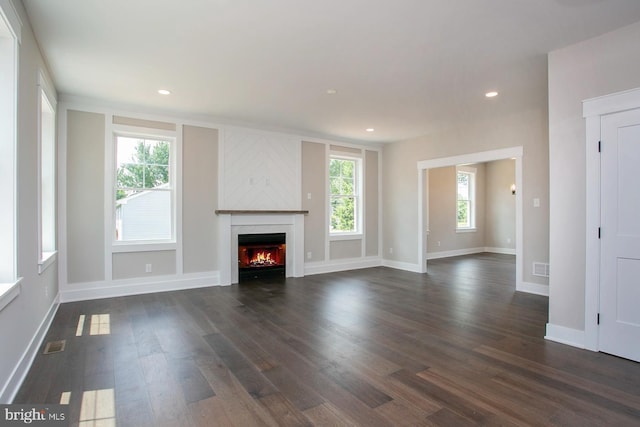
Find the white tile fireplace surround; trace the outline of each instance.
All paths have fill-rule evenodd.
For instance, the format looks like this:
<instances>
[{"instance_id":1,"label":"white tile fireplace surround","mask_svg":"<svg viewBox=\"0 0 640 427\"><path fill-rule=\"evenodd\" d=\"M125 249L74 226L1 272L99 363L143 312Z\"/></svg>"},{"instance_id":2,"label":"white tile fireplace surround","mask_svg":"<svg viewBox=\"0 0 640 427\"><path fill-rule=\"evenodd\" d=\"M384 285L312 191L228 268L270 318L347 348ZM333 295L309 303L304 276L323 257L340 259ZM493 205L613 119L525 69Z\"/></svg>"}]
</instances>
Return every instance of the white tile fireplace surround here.
<instances>
[{"instance_id":1,"label":"white tile fireplace surround","mask_svg":"<svg viewBox=\"0 0 640 427\"><path fill-rule=\"evenodd\" d=\"M220 281L221 286L238 283L238 234L286 233L286 277L304 277L304 215L309 211L267 210L217 210L219 231Z\"/></svg>"}]
</instances>

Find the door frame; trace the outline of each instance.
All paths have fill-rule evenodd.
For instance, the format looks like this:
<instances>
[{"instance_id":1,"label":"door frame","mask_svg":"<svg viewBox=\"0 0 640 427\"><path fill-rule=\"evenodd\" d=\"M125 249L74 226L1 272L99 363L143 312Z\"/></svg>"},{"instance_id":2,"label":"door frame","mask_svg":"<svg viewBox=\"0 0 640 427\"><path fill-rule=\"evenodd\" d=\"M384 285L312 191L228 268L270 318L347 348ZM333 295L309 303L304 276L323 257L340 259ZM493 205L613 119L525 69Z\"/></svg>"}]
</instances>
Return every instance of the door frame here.
<instances>
[{"instance_id":1,"label":"door frame","mask_svg":"<svg viewBox=\"0 0 640 427\"><path fill-rule=\"evenodd\" d=\"M480 163L513 158L515 162L516 208L516 290L531 292L524 288L523 275L523 195L523 179L522 168L523 146L517 146L503 149L472 153L456 156L419 161L417 162L418 176L418 247L419 273L426 273L427 269L426 251L426 226L424 216L424 209L428 209L428 175L427 170L435 168L453 166L463 164Z\"/></svg>"},{"instance_id":2,"label":"door frame","mask_svg":"<svg viewBox=\"0 0 640 427\"><path fill-rule=\"evenodd\" d=\"M601 176L599 144L601 140L601 116L640 108L640 88L594 98L583 101L583 117L586 122L586 175L585 179L586 189L586 224L585 307L585 329L584 336L585 348L594 351L599 351L599 328L598 324L601 265L601 250L598 232L601 225L601 192L600 188Z\"/></svg>"}]
</instances>

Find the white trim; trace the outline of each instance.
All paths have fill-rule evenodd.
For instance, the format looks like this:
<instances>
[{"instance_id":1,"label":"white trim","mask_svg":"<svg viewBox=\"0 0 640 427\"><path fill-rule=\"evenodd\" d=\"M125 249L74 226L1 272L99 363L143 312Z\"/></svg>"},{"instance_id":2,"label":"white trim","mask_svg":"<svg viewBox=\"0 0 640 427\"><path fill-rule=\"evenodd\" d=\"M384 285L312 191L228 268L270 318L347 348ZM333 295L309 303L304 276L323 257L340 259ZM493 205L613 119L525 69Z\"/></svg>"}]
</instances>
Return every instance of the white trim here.
<instances>
[{"instance_id":1,"label":"white trim","mask_svg":"<svg viewBox=\"0 0 640 427\"><path fill-rule=\"evenodd\" d=\"M8 305L20 294L21 290L21 283L24 278L18 278L14 283L4 284L0 284L0 312Z\"/></svg>"},{"instance_id":2,"label":"white trim","mask_svg":"<svg viewBox=\"0 0 640 427\"><path fill-rule=\"evenodd\" d=\"M37 221L38 232L37 234L38 254L38 274L42 274L57 258L54 254L57 252L58 198L58 188L57 184L58 168L58 145L57 141L58 131L58 121L57 102L52 83L45 73L45 70L40 68L38 72L37 119ZM54 244L53 248L44 249L43 210L43 173L44 167L43 160L43 144L47 144L53 142L53 159L47 159L53 162L53 172L52 179L54 180L52 188L53 192L52 198L53 200L53 236L52 240ZM43 140L43 96L45 101L52 110L53 120L53 141L47 140Z\"/></svg>"},{"instance_id":3,"label":"white trim","mask_svg":"<svg viewBox=\"0 0 640 427\"><path fill-rule=\"evenodd\" d=\"M522 281L516 289L516 291L544 296L549 296L549 286L547 285L539 284L530 282L526 282Z\"/></svg>"},{"instance_id":4,"label":"white trim","mask_svg":"<svg viewBox=\"0 0 640 427\"><path fill-rule=\"evenodd\" d=\"M426 258L428 260L438 259L459 256L475 254L485 252L485 247L477 247L475 248L466 248L446 251L432 252L427 253Z\"/></svg>"},{"instance_id":5,"label":"white trim","mask_svg":"<svg viewBox=\"0 0 640 427\"><path fill-rule=\"evenodd\" d=\"M475 227L471 227L467 228L456 228L455 232L458 233L472 233L477 232L477 228Z\"/></svg>"},{"instance_id":6,"label":"white trim","mask_svg":"<svg viewBox=\"0 0 640 427\"><path fill-rule=\"evenodd\" d=\"M360 232L361 233L330 233L329 236L329 240L331 241L352 240L364 240L364 233Z\"/></svg>"},{"instance_id":7,"label":"white trim","mask_svg":"<svg viewBox=\"0 0 640 427\"><path fill-rule=\"evenodd\" d=\"M28 373L31 366L39 350L53 320L59 306L59 299L57 296L53 301L51 305L19 361L16 365L0 393L0 402L12 402L19 390Z\"/></svg>"},{"instance_id":8,"label":"white trim","mask_svg":"<svg viewBox=\"0 0 640 427\"><path fill-rule=\"evenodd\" d=\"M105 154L104 163L104 203L105 208L104 225L104 281L111 282L113 275L113 250L115 218L115 182L116 146L113 121L114 113L104 113L105 127L105 139L104 150Z\"/></svg>"},{"instance_id":9,"label":"white trim","mask_svg":"<svg viewBox=\"0 0 640 427\"><path fill-rule=\"evenodd\" d=\"M515 249L509 248L480 247L474 248L466 248L454 250L446 251L431 252L427 253L427 260L436 259L449 257L467 255L474 254L486 252L499 254L512 255L516 255Z\"/></svg>"},{"instance_id":10,"label":"white trim","mask_svg":"<svg viewBox=\"0 0 640 427\"><path fill-rule=\"evenodd\" d=\"M53 264L54 264L57 259L57 257L58 251L54 251L52 252L47 252L43 253L42 259L38 261L38 274L42 274L47 268Z\"/></svg>"},{"instance_id":11,"label":"white trim","mask_svg":"<svg viewBox=\"0 0 640 427\"><path fill-rule=\"evenodd\" d=\"M582 331L548 323L547 322L545 339L559 343L579 348L584 349L585 333Z\"/></svg>"},{"instance_id":12,"label":"white trim","mask_svg":"<svg viewBox=\"0 0 640 427\"><path fill-rule=\"evenodd\" d=\"M589 99L583 101L583 117L586 118L621 112L628 110L639 108L638 101L640 98L640 88L635 88L633 89L627 90Z\"/></svg>"},{"instance_id":13,"label":"white trim","mask_svg":"<svg viewBox=\"0 0 640 427\"><path fill-rule=\"evenodd\" d=\"M19 38L22 24L12 2L8 0L1 0L0 5L0 20L4 21L10 33L12 33L11 42L3 43L2 55L7 55L2 67L3 76L1 89L4 94L0 103L0 113L3 117L0 135L0 157L3 161L0 170L0 180L2 187L0 195L4 206L0 212L0 233L3 237L0 246L0 256L2 260L0 267L0 280L9 284L16 280L18 272L17 260L18 256L17 238L18 206L18 110L19 106L18 97L20 82L19 71L20 57L19 53L20 43Z\"/></svg>"},{"instance_id":14,"label":"white trim","mask_svg":"<svg viewBox=\"0 0 640 427\"><path fill-rule=\"evenodd\" d=\"M177 243L173 241L165 243L153 243L129 241L127 242L114 242L112 247L110 253L119 253L140 252L163 251L177 251L178 247Z\"/></svg>"},{"instance_id":15,"label":"white trim","mask_svg":"<svg viewBox=\"0 0 640 427\"><path fill-rule=\"evenodd\" d=\"M407 271L417 273L423 273L420 271L421 267L419 264L415 264L398 261L393 260L383 259L382 262L382 266L395 269Z\"/></svg>"},{"instance_id":16,"label":"white trim","mask_svg":"<svg viewBox=\"0 0 640 427\"><path fill-rule=\"evenodd\" d=\"M425 226L424 213L425 208L424 204L425 196L424 198L425 189L429 189L428 180L428 169L419 169L418 172L418 217L418 254L419 266L418 273L426 273L427 269L427 263L428 259L425 255L427 252L427 238L424 229L429 227L427 223ZM427 204L429 199L426 196Z\"/></svg>"},{"instance_id":17,"label":"white trim","mask_svg":"<svg viewBox=\"0 0 640 427\"><path fill-rule=\"evenodd\" d=\"M183 179L183 125L180 123L176 123L175 142L175 147L174 151L175 159L175 165L173 173L174 202L173 213L173 222L174 234L176 241L176 274L181 276L184 272L183 247L182 233L183 227L182 221Z\"/></svg>"},{"instance_id":18,"label":"white trim","mask_svg":"<svg viewBox=\"0 0 640 427\"><path fill-rule=\"evenodd\" d=\"M306 134L298 129L270 126L258 126L254 123L250 123L231 120L220 117L197 114L187 114L177 111L169 112L162 110L146 107L120 103L108 102L103 100L87 97L71 95L64 93L59 93L59 101L69 105L69 109L104 114L112 113L119 116L171 123L180 122L185 125L223 130L227 128L241 128L249 130L283 134L297 138L303 141L327 144L359 149L363 147L370 150L381 151L383 146L379 143L345 139L315 135Z\"/></svg>"},{"instance_id":19,"label":"white trim","mask_svg":"<svg viewBox=\"0 0 640 427\"><path fill-rule=\"evenodd\" d=\"M365 189L364 185L365 175L365 162L363 149L360 149L360 153L345 153L338 151L333 151L329 150L326 168L326 172L327 198L326 202L327 206L327 221L329 237L330 240L342 240L341 236L358 236L355 238L363 239L365 228L365 218L364 214L365 202L364 197ZM355 219L356 230L348 232L332 232L330 228L331 214L331 201L332 197L331 193L330 182L331 178L329 169L331 161L335 159L353 162L355 169L355 185L353 197L355 204ZM328 144L326 148L331 148ZM363 245L362 250L365 250ZM350 239L349 237L343 239Z\"/></svg>"},{"instance_id":20,"label":"white trim","mask_svg":"<svg viewBox=\"0 0 640 427\"><path fill-rule=\"evenodd\" d=\"M585 229L586 241L585 275L584 348L594 351L599 351L599 327L596 320L599 311L600 287L600 266L601 260L600 241L597 237L597 231L600 226L601 179L600 160L600 154L596 148L598 143L601 139L601 116L608 114L626 111L640 107L640 88L619 92L583 101L583 116L586 120L586 175L585 179L586 187L586 225Z\"/></svg>"},{"instance_id":21,"label":"white trim","mask_svg":"<svg viewBox=\"0 0 640 427\"><path fill-rule=\"evenodd\" d=\"M57 128L58 126L57 181L57 189L58 201L57 205L58 213L57 223L58 231L57 236L58 256L58 284L66 283L68 279L68 269L67 258L68 260L67 243L67 192L66 188L67 182L67 106L61 104L59 107Z\"/></svg>"},{"instance_id":22,"label":"white trim","mask_svg":"<svg viewBox=\"0 0 640 427\"><path fill-rule=\"evenodd\" d=\"M486 252L509 255L516 255L516 250L513 248L505 248L489 247L485 247L484 250Z\"/></svg>"},{"instance_id":23,"label":"white trim","mask_svg":"<svg viewBox=\"0 0 640 427\"><path fill-rule=\"evenodd\" d=\"M523 189L523 177L522 166L523 146L517 146L509 148L473 153L457 156L419 161L417 163L419 184L423 179L421 171L433 168L486 162L511 158L515 158L516 189ZM523 191L516 191L516 289L522 288L524 259L523 254L523 199L522 195ZM418 259L420 260L421 272L426 272L422 268L423 260L426 260L426 245L418 245ZM421 215L418 219L419 243L425 233L424 224ZM419 191L418 198L418 206L420 210L425 196L425 191ZM423 187L419 185L419 190Z\"/></svg>"},{"instance_id":24,"label":"white trim","mask_svg":"<svg viewBox=\"0 0 640 427\"><path fill-rule=\"evenodd\" d=\"M329 170L330 162L330 144L326 143L325 145L324 168L324 177L323 175L325 190L325 198L324 202L325 214L325 223L324 227L325 243L324 260L326 261L330 260L330 235L331 237L330 228L330 220L331 216L330 201L331 194L330 196Z\"/></svg>"},{"instance_id":25,"label":"white trim","mask_svg":"<svg viewBox=\"0 0 640 427\"><path fill-rule=\"evenodd\" d=\"M367 268L378 267L382 265L382 260L376 256L371 257L353 258L340 259L325 261L305 263L304 268L304 275L310 275L321 274Z\"/></svg>"},{"instance_id":26,"label":"white trim","mask_svg":"<svg viewBox=\"0 0 640 427\"><path fill-rule=\"evenodd\" d=\"M221 209L226 199L225 190L226 192L226 186L221 184L225 182L225 129L219 127L218 132L218 151L217 155L218 159L218 173L217 180L218 184L217 189L217 205L218 209Z\"/></svg>"},{"instance_id":27,"label":"white trim","mask_svg":"<svg viewBox=\"0 0 640 427\"><path fill-rule=\"evenodd\" d=\"M361 212L360 210L361 225L360 230L362 235L361 238L361 257L366 257L366 230L367 224L366 193L367 189L366 184L367 171L366 169L367 165L366 160L366 152L364 148L361 148L361 182L360 186L361 196Z\"/></svg>"},{"instance_id":28,"label":"white trim","mask_svg":"<svg viewBox=\"0 0 640 427\"><path fill-rule=\"evenodd\" d=\"M438 158L429 160L417 161L417 167L419 170L467 164L481 163L522 156L523 154L523 146L516 146L516 147L465 154L457 156Z\"/></svg>"},{"instance_id":29,"label":"white trim","mask_svg":"<svg viewBox=\"0 0 640 427\"><path fill-rule=\"evenodd\" d=\"M82 283L68 284L60 287L60 302L65 302L81 301L161 292L182 290L206 287L220 286L220 278L218 270L209 272L175 275L159 276L148 278L138 278Z\"/></svg>"},{"instance_id":30,"label":"white trim","mask_svg":"<svg viewBox=\"0 0 640 427\"><path fill-rule=\"evenodd\" d=\"M21 34L23 23L11 0L0 0L0 18L4 17L6 22L9 29L13 34L19 44L21 44Z\"/></svg>"}]
</instances>

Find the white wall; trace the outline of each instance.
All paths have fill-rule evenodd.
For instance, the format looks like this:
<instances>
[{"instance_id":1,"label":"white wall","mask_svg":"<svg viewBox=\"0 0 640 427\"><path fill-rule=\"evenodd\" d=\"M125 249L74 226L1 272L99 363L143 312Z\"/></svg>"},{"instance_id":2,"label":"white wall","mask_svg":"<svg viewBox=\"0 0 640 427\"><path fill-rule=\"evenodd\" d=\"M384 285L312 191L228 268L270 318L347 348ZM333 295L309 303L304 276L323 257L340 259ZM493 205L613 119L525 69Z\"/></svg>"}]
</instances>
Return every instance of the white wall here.
<instances>
[{"instance_id":1,"label":"white wall","mask_svg":"<svg viewBox=\"0 0 640 427\"><path fill-rule=\"evenodd\" d=\"M591 98L629 89L640 87L640 57L638 53L640 37L640 22L598 37L549 53L549 165L551 186L550 191L550 303L549 324L577 331L584 331L585 281L585 254L586 150L598 148L585 146L586 135L585 124L582 114L582 101Z\"/></svg>"},{"instance_id":2,"label":"white wall","mask_svg":"<svg viewBox=\"0 0 640 427\"><path fill-rule=\"evenodd\" d=\"M55 312L58 289L57 271L59 263L55 262L39 276L38 271L38 263L37 176L37 163L38 71L47 69L33 35L27 16L20 3L16 1L16 8L23 23L21 43L19 49L19 67L17 147L18 169L17 184L18 188L17 205L18 276L23 278L20 294L0 312L0 403L10 402L22 378L29 366L31 359L39 349L40 340L48 325L48 321Z\"/></svg>"},{"instance_id":3,"label":"white wall","mask_svg":"<svg viewBox=\"0 0 640 427\"><path fill-rule=\"evenodd\" d=\"M301 205L301 140L292 135L238 128L228 127L224 132L220 163L222 177L219 200L220 209L237 210L299 210Z\"/></svg>"},{"instance_id":4,"label":"white wall","mask_svg":"<svg viewBox=\"0 0 640 427\"><path fill-rule=\"evenodd\" d=\"M548 116L546 90L546 67L540 70L531 70L531 86L523 89L521 95L513 94L505 96L520 97L520 101L512 100L508 108L501 109L494 105L482 116L460 121L456 127L442 130L436 133L406 141L385 145L383 151L383 199L384 245L383 254L389 265L419 266L418 253L418 183L417 162L422 161L519 146L523 146L523 188L519 190L523 198L523 282L546 286L547 278L533 276L532 262L547 262L549 246L548 235ZM533 198L540 199L540 207L533 207Z\"/></svg>"}]
</instances>

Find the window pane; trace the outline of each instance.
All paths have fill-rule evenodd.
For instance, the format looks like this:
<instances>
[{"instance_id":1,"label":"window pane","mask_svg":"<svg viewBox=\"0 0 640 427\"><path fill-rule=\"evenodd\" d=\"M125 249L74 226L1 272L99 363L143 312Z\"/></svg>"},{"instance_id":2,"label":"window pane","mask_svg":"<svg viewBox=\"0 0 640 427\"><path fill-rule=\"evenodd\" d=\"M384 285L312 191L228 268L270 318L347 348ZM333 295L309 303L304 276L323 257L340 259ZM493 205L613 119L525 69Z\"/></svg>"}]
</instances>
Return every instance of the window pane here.
<instances>
[{"instance_id":1,"label":"window pane","mask_svg":"<svg viewBox=\"0 0 640 427\"><path fill-rule=\"evenodd\" d=\"M123 241L148 240L160 240L172 238L172 224L171 191L153 190L148 190L137 193L127 198L119 200L116 204L116 240Z\"/></svg>"},{"instance_id":2,"label":"window pane","mask_svg":"<svg viewBox=\"0 0 640 427\"><path fill-rule=\"evenodd\" d=\"M339 177L340 175L340 160L335 159L331 159L330 161L329 174L330 177Z\"/></svg>"},{"instance_id":3,"label":"window pane","mask_svg":"<svg viewBox=\"0 0 640 427\"><path fill-rule=\"evenodd\" d=\"M341 197L337 198L332 198L331 203L331 232L352 232L356 231L355 224L355 201L353 197Z\"/></svg>"},{"instance_id":4,"label":"window pane","mask_svg":"<svg viewBox=\"0 0 640 427\"><path fill-rule=\"evenodd\" d=\"M465 173L457 173L457 189L458 199L463 200L469 200L469 180L470 176Z\"/></svg>"},{"instance_id":5,"label":"window pane","mask_svg":"<svg viewBox=\"0 0 640 427\"><path fill-rule=\"evenodd\" d=\"M40 257L43 258L43 253L48 253L56 250L55 242L56 238L55 234L56 230L55 189L55 160L56 156L55 141L55 112L44 91L41 91L41 113L40 121L41 125L40 144L40 169L41 175L40 190L41 228L40 226L41 238Z\"/></svg>"},{"instance_id":6,"label":"window pane","mask_svg":"<svg viewBox=\"0 0 640 427\"><path fill-rule=\"evenodd\" d=\"M116 140L116 187L115 191L116 205L116 223L115 228L116 240L123 241L148 240L165 240L172 239L173 235L172 203L173 197L170 181L170 142L161 140L135 138L118 136Z\"/></svg>"},{"instance_id":7,"label":"window pane","mask_svg":"<svg viewBox=\"0 0 640 427\"><path fill-rule=\"evenodd\" d=\"M459 200L457 204L457 226L460 228L466 227L470 227L469 206L470 201Z\"/></svg>"}]
</instances>

